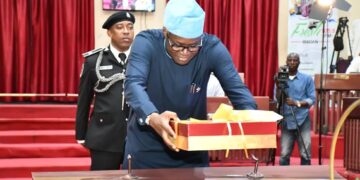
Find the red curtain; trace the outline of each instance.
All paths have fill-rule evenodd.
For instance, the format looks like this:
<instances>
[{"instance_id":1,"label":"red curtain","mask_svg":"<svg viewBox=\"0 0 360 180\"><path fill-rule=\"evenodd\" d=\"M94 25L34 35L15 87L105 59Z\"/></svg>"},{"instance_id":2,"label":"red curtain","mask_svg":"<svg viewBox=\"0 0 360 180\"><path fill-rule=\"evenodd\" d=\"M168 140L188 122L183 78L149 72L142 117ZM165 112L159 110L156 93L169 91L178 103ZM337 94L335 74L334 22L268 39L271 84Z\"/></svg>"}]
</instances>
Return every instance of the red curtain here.
<instances>
[{"instance_id":1,"label":"red curtain","mask_svg":"<svg viewBox=\"0 0 360 180\"><path fill-rule=\"evenodd\" d=\"M87 0L12 0L0 0L0 22L1 26L0 31L0 71L1 75L0 92L3 93L77 93L79 76L83 59L81 56L82 53L92 49L94 46L94 2ZM2 101L45 101L49 100L66 101L66 98L59 98L37 97L32 99L24 98L3 98Z\"/></svg>"},{"instance_id":2,"label":"red curtain","mask_svg":"<svg viewBox=\"0 0 360 180\"><path fill-rule=\"evenodd\" d=\"M273 85L273 76L277 70L278 64L277 29L278 31L278 11L279 1L275 0L198 0L199 4L202 6L206 13L205 24L205 31L218 36L228 48L233 58L235 65L239 72L244 72L245 76L245 82L254 95L266 95L272 97Z\"/></svg>"}]
</instances>

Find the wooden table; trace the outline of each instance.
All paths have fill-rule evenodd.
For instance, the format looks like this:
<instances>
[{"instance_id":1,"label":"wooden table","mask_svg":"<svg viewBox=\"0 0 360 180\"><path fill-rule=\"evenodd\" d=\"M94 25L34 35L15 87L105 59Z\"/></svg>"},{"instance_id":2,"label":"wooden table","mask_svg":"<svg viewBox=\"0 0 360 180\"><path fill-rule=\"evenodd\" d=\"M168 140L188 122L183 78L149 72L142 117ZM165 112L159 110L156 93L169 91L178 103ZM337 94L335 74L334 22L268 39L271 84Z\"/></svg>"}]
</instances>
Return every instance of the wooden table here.
<instances>
[{"instance_id":1,"label":"wooden table","mask_svg":"<svg viewBox=\"0 0 360 180\"><path fill-rule=\"evenodd\" d=\"M193 180L236 179L247 179L246 174L253 171L253 167L209 167L207 168L188 168L166 169L151 169L133 170L133 174L139 177L139 179L152 179L165 180L170 179ZM258 172L262 173L266 177L263 179L329 179L329 166L320 166L315 165L311 166L260 166ZM89 171L55 172L33 172L32 174L33 180L64 180L62 179L71 180L110 180L121 179L120 177L127 174L127 170L112 171ZM336 173L335 175L335 179L344 179Z\"/></svg>"}]
</instances>

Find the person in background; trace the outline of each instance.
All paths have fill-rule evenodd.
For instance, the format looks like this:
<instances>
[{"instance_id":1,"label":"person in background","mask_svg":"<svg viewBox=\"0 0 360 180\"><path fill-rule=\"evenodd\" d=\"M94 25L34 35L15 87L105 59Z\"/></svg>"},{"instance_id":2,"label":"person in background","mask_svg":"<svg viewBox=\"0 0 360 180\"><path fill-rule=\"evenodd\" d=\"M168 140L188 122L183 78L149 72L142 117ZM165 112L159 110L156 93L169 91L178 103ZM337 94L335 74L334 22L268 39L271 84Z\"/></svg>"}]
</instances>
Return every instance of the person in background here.
<instances>
[{"instance_id":1,"label":"person in background","mask_svg":"<svg viewBox=\"0 0 360 180\"><path fill-rule=\"evenodd\" d=\"M294 144L297 140L301 159L301 165L311 165L311 125L309 113L309 108L315 103L315 85L312 77L298 71L298 68L300 64L300 56L296 53L290 53L287 57L286 64L289 69L288 71L289 77L285 85L276 78L276 85L274 91L275 100L279 103L281 100L280 112L283 116L281 131L281 146L280 165L290 165L290 157L293 150Z\"/></svg>"},{"instance_id":2,"label":"person in background","mask_svg":"<svg viewBox=\"0 0 360 180\"><path fill-rule=\"evenodd\" d=\"M360 73L360 52L351 62L349 66L346 71L347 74L354 73Z\"/></svg>"},{"instance_id":3,"label":"person in background","mask_svg":"<svg viewBox=\"0 0 360 180\"><path fill-rule=\"evenodd\" d=\"M211 73L208 83L207 92L207 96L210 97L222 97L226 96L224 91L219 81L214 74L215 73ZM244 82L244 73L238 73L240 77L242 82Z\"/></svg>"},{"instance_id":4,"label":"person in background","mask_svg":"<svg viewBox=\"0 0 360 180\"><path fill-rule=\"evenodd\" d=\"M350 29L350 39L352 50L352 54L351 54L353 57L360 56L360 33L359 35L360 29L360 19L356 19L352 21Z\"/></svg>"},{"instance_id":5,"label":"person in background","mask_svg":"<svg viewBox=\"0 0 360 180\"><path fill-rule=\"evenodd\" d=\"M352 60L349 66L346 71L347 74L354 73L360 73L360 34L358 33L360 30L360 19L357 19L352 22L351 31L351 39L350 41L353 48L353 54L352 54L354 58Z\"/></svg>"},{"instance_id":6,"label":"person in background","mask_svg":"<svg viewBox=\"0 0 360 180\"><path fill-rule=\"evenodd\" d=\"M112 9L116 9L117 8L118 0L111 0L110 8Z\"/></svg>"},{"instance_id":7,"label":"person in background","mask_svg":"<svg viewBox=\"0 0 360 180\"><path fill-rule=\"evenodd\" d=\"M225 96L225 94L222 88L220 83L216 77L212 72L211 74L208 82L207 89L207 96L210 97L221 97Z\"/></svg>"},{"instance_id":8,"label":"person in background","mask_svg":"<svg viewBox=\"0 0 360 180\"><path fill-rule=\"evenodd\" d=\"M110 45L105 48L100 48L83 54L85 60L80 78L78 103L76 117L76 140L90 150L91 160L91 170L112 170L119 169L123 160L124 146L126 134L126 128L127 124L126 119L128 115L128 107L125 102L123 90L124 88L125 72L131 45L134 37L134 28L135 18L133 14L121 11L113 14L106 20L102 27L103 29L107 29L107 33L111 40ZM89 118L90 107L94 99L93 109Z\"/></svg>"},{"instance_id":9,"label":"person in background","mask_svg":"<svg viewBox=\"0 0 360 180\"><path fill-rule=\"evenodd\" d=\"M127 140L125 148L125 156L131 155L131 167L136 169L147 168L205 167L209 165L208 151L184 151L177 149L172 140L177 136L169 124L170 120L185 120L191 117L202 120L207 120L206 99L206 91L209 78L212 71L216 75L235 109L256 109L256 104L253 97L248 89L242 82L235 68L229 52L224 45L217 37L203 32L205 13L195 0L170 0L165 8L163 29L141 31L136 37L132 48L126 75L125 88L126 97L131 109L129 117ZM128 161L124 160L123 165L125 169L128 165Z\"/></svg>"}]
</instances>

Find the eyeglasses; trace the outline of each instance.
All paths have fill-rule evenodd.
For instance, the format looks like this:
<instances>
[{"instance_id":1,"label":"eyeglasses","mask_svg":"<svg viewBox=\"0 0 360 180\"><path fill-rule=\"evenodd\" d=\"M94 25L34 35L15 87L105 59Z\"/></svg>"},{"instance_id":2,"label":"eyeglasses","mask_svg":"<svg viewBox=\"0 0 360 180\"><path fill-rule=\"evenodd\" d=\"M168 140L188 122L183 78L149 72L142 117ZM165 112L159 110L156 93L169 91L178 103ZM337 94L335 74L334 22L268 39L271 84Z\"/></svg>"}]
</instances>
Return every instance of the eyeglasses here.
<instances>
[{"instance_id":1,"label":"eyeglasses","mask_svg":"<svg viewBox=\"0 0 360 180\"><path fill-rule=\"evenodd\" d=\"M195 52L199 50L202 45L202 36L200 42L198 42L198 43L194 45L186 46L181 45L174 42L168 37L167 39L169 44L172 49L172 50L177 51L184 51L182 50L186 49L191 52Z\"/></svg>"}]
</instances>

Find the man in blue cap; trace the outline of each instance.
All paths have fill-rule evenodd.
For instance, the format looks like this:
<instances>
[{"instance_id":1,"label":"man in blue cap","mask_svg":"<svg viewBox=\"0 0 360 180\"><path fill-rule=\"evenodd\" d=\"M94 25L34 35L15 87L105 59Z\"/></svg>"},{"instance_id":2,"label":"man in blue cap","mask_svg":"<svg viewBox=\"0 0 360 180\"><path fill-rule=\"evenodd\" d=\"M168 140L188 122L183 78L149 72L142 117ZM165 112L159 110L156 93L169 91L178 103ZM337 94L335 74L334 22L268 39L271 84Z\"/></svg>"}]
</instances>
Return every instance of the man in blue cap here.
<instances>
[{"instance_id":1,"label":"man in blue cap","mask_svg":"<svg viewBox=\"0 0 360 180\"><path fill-rule=\"evenodd\" d=\"M166 7L164 17L164 26L162 30L149 30L139 33L136 37L130 54L125 86L125 92L127 100L131 108L127 139L125 150L125 156L132 155L132 168L164 168L187 167L205 167L209 165L208 151L183 151L176 148L172 141L176 136L169 124L170 119L179 120L185 120L190 118L207 119L206 102L206 93L207 85L211 71L216 75L230 100L236 109L256 109L256 104L250 92L240 79L228 51L218 38L203 32L205 13L195 0L170 0ZM122 164L125 169L128 165L126 158Z\"/></svg>"},{"instance_id":2,"label":"man in blue cap","mask_svg":"<svg viewBox=\"0 0 360 180\"><path fill-rule=\"evenodd\" d=\"M123 90L127 58L130 52L130 47L133 41L135 17L130 12L121 11L111 15L105 22L101 28L107 29L107 33L111 40L109 47L96 49L83 54L86 60L83 65L83 69L80 78L78 104L76 116L76 140L90 150L91 160L91 170L114 170L119 169L123 159L124 147L124 143L126 135L126 128L127 124L126 119L128 115L128 108L124 100ZM94 99L94 106L91 113L88 112Z\"/></svg>"}]
</instances>

